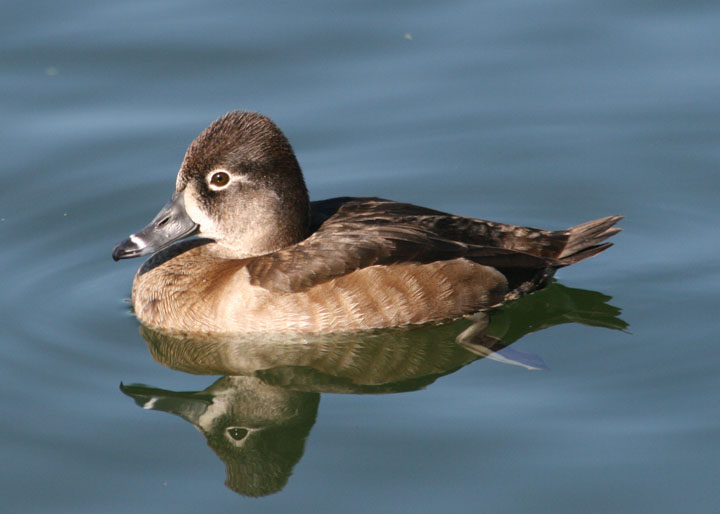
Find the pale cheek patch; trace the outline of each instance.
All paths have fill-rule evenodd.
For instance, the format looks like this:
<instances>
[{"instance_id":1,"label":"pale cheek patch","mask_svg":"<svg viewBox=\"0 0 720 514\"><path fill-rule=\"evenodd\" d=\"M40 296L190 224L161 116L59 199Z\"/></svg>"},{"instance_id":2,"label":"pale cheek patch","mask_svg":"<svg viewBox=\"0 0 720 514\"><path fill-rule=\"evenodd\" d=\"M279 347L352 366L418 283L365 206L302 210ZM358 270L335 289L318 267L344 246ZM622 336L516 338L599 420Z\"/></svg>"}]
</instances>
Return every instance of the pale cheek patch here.
<instances>
[{"instance_id":1,"label":"pale cheek patch","mask_svg":"<svg viewBox=\"0 0 720 514\"><path fill-rule=\"evenodd\" d=\"M199 235L211 238L216 238L216 228L215 223L200 207L195 198L196 196L196 192L188 186L183 193L186 212L192 221L199 225L200 229Z\"/></svg>"},{"instance_id":2,"label":"pale cheek patch","mask_svg":"<svg viewBox=\"0 0 720 514\"><path fill-rule=\"evenodd\" d=\"M210 190L215 191L219 191L225 189L234 183L239 182L243 184L250 184L251 180L244 175L240 175L231 173L227 170L223 168L216 168L209 172L206 176L206 182ZM212 184L211 180L212 176L217 173L226 173L230 179L228 183L222 186Z\"/></svg>"}]
</instances>

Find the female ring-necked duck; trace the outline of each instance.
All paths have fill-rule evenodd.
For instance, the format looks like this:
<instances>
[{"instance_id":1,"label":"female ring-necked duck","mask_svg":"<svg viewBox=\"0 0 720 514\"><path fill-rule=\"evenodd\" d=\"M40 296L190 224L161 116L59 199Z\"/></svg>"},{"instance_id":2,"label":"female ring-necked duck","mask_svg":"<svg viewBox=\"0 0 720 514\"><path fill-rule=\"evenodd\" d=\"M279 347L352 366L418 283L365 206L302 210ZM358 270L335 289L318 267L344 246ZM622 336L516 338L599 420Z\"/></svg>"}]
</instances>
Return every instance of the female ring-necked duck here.
<instances>
[{"instance_id":1,"label":"female ring-necked duck","mask_svg":"<svg viewBox=\"0 0 720 514\"><path fill-rule=\"evenodd\" d=\"M612 245L603 241L621 230L615 227L621 216L606 217L557 232L456 216L417 206L375 198L337 198L310 203L299 164L287 139L271 119L256 113L233 111L214 122L191 143L181 165L172 199L146 227L115 247L114 260L154 254L137 272L133 285L132 300L139 322L153 329L189 332L323 332L360 330L422 323L460 316L502 303L546 286L556 269L592 256Z\"/></svg>"}]
</instances>

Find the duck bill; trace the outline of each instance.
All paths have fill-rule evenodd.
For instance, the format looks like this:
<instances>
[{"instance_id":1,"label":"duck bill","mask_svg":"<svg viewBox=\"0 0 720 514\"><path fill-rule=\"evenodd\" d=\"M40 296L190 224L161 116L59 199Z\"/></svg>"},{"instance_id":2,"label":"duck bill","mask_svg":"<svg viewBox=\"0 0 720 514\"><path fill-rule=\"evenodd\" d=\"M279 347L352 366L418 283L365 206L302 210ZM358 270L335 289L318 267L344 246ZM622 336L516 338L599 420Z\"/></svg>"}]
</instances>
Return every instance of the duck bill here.
<instances>
[{"instance_id":1,"label":"duck bill","mask_svg":"<svg viewBox=\"0 0 720 514\"><path fill-rule=\"evenodd\" d=\"M178 240L194 235L200 226L191 220L186 211L184 203L184 194L180 192L174 194L170 201L166 204L149 224L140 231L131 235L115 247L113 251L113 259L116 260L138 257L154 253L167 247Z\"/></svg>"}]
</instances>

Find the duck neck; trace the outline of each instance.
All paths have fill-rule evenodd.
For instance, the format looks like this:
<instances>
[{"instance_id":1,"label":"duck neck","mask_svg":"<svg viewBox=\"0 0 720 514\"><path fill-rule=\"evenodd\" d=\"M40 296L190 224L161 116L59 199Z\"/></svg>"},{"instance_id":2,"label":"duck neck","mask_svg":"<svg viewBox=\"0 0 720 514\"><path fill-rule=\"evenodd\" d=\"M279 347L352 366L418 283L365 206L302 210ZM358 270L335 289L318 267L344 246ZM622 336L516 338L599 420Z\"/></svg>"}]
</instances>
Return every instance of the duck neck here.
<instances>
[{"instance_id":1,"label":"duck neck","mask_svg":"<svg viewBox=\"0 0 720 514\"><path fill-rule=\"evenodd\" d=\"M245 212L264 212L261 216L255 216L237 220L243 228L233 237L226 237L217 241L214 252L217 256L225 258L244 258L268 254L296 244L305 239L309 234L310 208L307 193L303 191L304 194L296 194L291 202L279 202L274 208L261 211L250 210Z\"/></svg>"}]
</instances>

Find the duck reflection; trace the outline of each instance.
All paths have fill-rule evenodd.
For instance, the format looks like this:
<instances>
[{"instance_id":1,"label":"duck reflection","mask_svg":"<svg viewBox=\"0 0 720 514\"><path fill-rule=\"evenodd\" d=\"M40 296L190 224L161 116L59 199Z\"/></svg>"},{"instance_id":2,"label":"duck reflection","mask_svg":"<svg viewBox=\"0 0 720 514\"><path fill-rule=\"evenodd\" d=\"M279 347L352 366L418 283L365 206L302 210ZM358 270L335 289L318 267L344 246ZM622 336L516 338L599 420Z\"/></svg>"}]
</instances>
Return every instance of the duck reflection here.
<instances>
[{"instance_id":1,"label":"duck reflection","mask_svg":"<svg viewBox=\"0 0 720 514\"><path fill-rule=\"evenodd\" d=\"M226 376L214 382L211 386L200 392L175 392L137 385L121 386L122 391L135 399L136 403L144 408L163 411L181 416L202 432L211 448L226 465L226 485L234 491L249 496L263 496L279 491L287 482L294 466L302 456L306 438L315 422L320 397L318 393L301 392L266 384L262 379L251 376Z\"/></svg>"},{"instance_id":2,"label":"duck reflection","mask_svg":"<svg viewBox=\"0 0 720 514\"><path fill-rule=\"evenodd\" d=\"M606 303L610 298L597 292L568 288L555 284L546 289L494 310L446 324L385 330L366 333L314 336L300 335L207 336L168 334L140 327L154 360L170 368L195 374L226 375L204 390L196 392L175 392L139 385L121 385L121 390L145 409L165 411L182 417L203 432L209 445L226 466L226 486L246 496L263 496L282 490L303 453L305 441L315 421L321 393L381 394L413 391L427 386L437 379L483 357L532 369L541 369L545 366L538 356L514 350L508 347L526 334L564 323L575 323L621 330L628 326L619 316L621 310Z\"/></svg>"}]
</instances>

